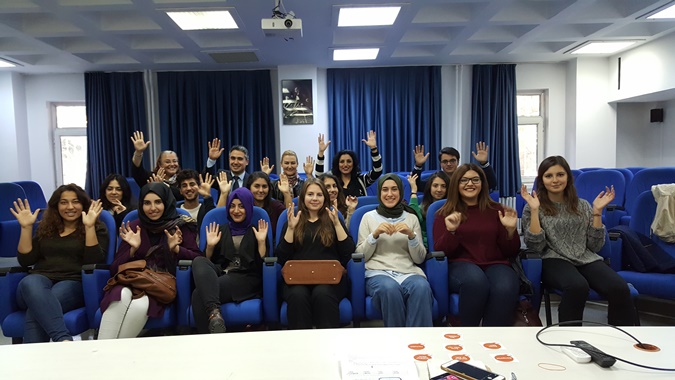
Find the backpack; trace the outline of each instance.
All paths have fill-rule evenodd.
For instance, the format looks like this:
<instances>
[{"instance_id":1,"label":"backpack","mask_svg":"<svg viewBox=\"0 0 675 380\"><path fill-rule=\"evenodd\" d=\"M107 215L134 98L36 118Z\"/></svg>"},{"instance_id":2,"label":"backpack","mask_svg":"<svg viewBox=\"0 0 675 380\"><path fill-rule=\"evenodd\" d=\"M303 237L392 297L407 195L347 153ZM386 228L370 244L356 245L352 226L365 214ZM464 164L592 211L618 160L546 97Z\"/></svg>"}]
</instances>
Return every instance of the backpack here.
<instances>
[{"instance_id":1,"label":"backpack","mask_svg":"<svg viewBox=\"0 0 675 380\"><path fill-rule=\"evenodd\" d=\"M642 234L632 230L628 226L620 225L611 229L610 232L620 233L622 241L622 269L627 270L644 273L675 273L675 257L673 257L656 244L652 239Z\"/></svg>"},{"instance_id":2,"label":"backpack","mask_svg":"<svg viewBox=\"0 0 675 380\"><path fill-rule=\"evenodd\" d=\"M652 233L657 236L662 240L668 243L675 243L675 184L661 184L659 185L655 185L651 188L653 196L657 204L655 215L651 227Z\"/></svg>"}]
</instances>

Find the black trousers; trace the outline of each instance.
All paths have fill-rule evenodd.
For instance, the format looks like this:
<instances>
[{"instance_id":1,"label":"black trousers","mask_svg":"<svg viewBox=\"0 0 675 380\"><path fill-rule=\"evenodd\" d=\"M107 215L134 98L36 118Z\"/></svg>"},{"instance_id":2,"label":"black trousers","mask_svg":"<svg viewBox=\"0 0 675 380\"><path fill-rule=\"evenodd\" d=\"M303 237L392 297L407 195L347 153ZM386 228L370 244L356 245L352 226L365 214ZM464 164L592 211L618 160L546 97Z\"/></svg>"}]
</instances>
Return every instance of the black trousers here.
<instances>
[{"instance_id":1,"label":"black trousers","mask_svg":"<svg viewBox=\"0 0 675 380\"><path fill-rule=\"evenodd\" d=\"M219 308L221 304L233 301L232 292L233 286L231 277L223 273L221 269L205 257L198 257L193 260L192 267L193 277L195 284L195 289L192 295L192 307L194 319L199 333L208 333L208 317L211 311L215 308Z\"/></svg>"},{"instance_id":2,"label":"black trousers","mask_svg":"<svg viewBox=\"0 0 675 380\"><path fill-rule=\"evenodd\" d=\"M288 285L284 283L283 288L283 297L287 304L287 316L289 325L289 329L311 329L314 325L317 328L334 328L340 326L339 304L342 299L347 296L349 289L349 281L345 275L339 284L335 285Z\"/></svg>"},{"instance_id":3,"label":"black trousers","mask_svg":"<svg viewBox=\"0 0 675 380\"><path fill-rule=\"evenodd\" d=\"M625 326L632 326L637 324L637 314L626 281L611 268L602 261L596 261L589 264L577 266L563 259L542 259L542 280L545 286L552 287L563 292L558 311L560 322L583 319L583 312L589 293L589 289L593 289L608 301L608 323L612 325Z\"/></svg>"}]
</instances>

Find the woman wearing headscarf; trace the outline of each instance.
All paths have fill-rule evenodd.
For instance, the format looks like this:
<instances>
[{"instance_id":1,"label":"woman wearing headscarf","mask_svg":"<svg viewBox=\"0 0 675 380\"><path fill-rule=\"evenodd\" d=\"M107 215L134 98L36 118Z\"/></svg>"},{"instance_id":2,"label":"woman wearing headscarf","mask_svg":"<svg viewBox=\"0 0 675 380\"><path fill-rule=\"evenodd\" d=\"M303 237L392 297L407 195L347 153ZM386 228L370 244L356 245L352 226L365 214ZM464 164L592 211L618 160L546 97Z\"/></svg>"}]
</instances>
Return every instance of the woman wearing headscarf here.
<instances>
[{"instance_id":1,"label":"woman wearing headscarf","mask_svg":"<svg viewBox=\"0 0 675 380\"><path fill-rule=\"evenodd\" d=\"M147 267L155 271L175 274L175 268L178 261L184 259L191 260L201 255L196 242L196 224L193 218L180 215L176 210L176 201L170 188L162 183L150 183L142 187L140 194L140 206L138 210L139 219L128 223L119 228L122 241L110 269L111 275L115 276L120 265L137 260L146 260ZM105 293L101 303L102 318L99 333L99 339L109 339L135 337L139 334L149 317L156 318L163 315L165 305L153 298L141 293L140 298L132 298L132 289L117 284Z\"/></svg>"},{"instance_id":2,"label":"woman wearing headscarf","mask_svg":"<svg viewBox=\"0 0 675 380\"><path fill-rule=\"evenodd\" d=\"M433 298L431 288L422 269L414 264L422 264L426 255L426 250L422 242L422 232L416 212L402 202L403 184L399 176L394 174L387 174L380 178L378 185L378 196L379 204L376 209L365 214L360 224L356 251L365 254L366 293L373 298L374 304L382 313L385 326L401 327L405 326L432 327L432 312Z\"/></svg>"},{"instance_id":3,"label":"woman wearing headscarf","mask_svg":"<svg viewBox=\"0 0 675 380\"><path fill-rule=\"evenodd\" d=\"M228 223L220 226L214 222L206 227L206 256L193 259L192 269L195 286L192 297L192 308L198 331L202 333L221 333L227 330L220 309L221 304L228 302L241 302L251 298L260 297L262 289L262 272L263 258L267 252L267 239L268 223L261 219L257 221L252 221L254 200L251 190L245 188L238 188L231 193L226 206Z\"/></svg>"}]
</instances>

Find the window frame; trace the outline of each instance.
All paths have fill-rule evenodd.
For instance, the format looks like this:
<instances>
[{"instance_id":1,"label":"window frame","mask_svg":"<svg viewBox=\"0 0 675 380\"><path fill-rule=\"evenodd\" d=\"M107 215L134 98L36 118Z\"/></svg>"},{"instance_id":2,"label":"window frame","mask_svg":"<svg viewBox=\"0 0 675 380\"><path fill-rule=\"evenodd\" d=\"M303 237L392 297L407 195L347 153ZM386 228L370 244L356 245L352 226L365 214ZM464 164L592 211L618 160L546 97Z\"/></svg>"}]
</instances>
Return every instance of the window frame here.
<instances>
[{"instance_id":1,"label":"window frame","mask_svg":"<svg viewBox=\"0 0 675 380\"><path fill-rule=\"evenodd\" d=\"M87 128L58 128L57 117L57 108L61 106L86 106L85 102L74 101L72 102L49 102L51 123L51 127L53 134L53 140L54 158L55 186L58 187L64 184L63 171L62 147L61 140L62 137L70 136L87 137ZM84 189L84 184L81 185Z\"/></svg>"},{"instance_id":2,"label":"window frame","mask_svg":"<svg viewBox=\"0 0 675 380\"><path fill-rule=\"evenodd\" d=\"M539 96L540 101L539 116L517 116L518 120L518 126L523 125L536 125L537 133L537 163L540 163L545 157L546 116L547 104L547 91L543 90L528 90L526 91L517 91L517 96ZM527 176L523 175L521 178L521 182L529 188L532 188L536 176Z\"/></svg>"}]
</instances>

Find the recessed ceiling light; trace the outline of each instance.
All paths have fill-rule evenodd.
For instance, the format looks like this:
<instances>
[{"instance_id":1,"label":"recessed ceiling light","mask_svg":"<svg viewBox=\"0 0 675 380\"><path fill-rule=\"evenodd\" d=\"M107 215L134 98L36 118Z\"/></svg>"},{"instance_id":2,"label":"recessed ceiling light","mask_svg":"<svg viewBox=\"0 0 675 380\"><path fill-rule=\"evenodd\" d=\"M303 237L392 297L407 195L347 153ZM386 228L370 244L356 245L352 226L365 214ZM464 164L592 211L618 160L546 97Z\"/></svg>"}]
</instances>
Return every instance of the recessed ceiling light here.
<instances>
[{"instance_id":1,"label":"recessed ceiling light","mask_svg":"<svg viewBox=\"0 0 675 380\"><path fill-rule=\"evenodd\" d=\"M633 41L592 41L579 46L567 52L573 54L609 54L617 52L630 46L634 44L639 41L631 40Z\"/></svg>"},{"instance_id":2,"label":"recessed ceiling light","mask_svg":"<svg viewBox=\"0 0 675 380\"><path fill-rule=\"evenodd\" d=\"M402 6L385 6L383 7L366 7L340 8L338 19L338 27L367 26L374 26L393 25Z\"/></svg>"},{"instance_id":3,"label":"recessed ceiling light","mask_svg":"<svg viewBox=\"0 0 675 380\"><path fill-rule=\"evenodd\" d=\"M362 49L335 49L333 52L333 61L354 60L371 60L376 59L379 52L379 48L366 48Z\"/></svg>"},{"instance_id":4,"label":"recessed ceiling light","mask_svg":"<svg viewBox=\"0 0 675 380\"><path fill-rule=\"evenodd\" d=\"M238 29L237 25L229 11L225 10L219 11L166 11L167 15L183 30L196 30L219 29Z\"/></svg>"},{"instance_id":5,"label":"recessed ceiling light","mask_svg":"<svg viewBox=\"0 0 675 380\"><path fill-rule=\"evenodd\" d=\"M647 17L647 19L670 19L675 18L675 3L667 7L662 9L655 13Z\"/></svg>"},{"instance_id":6,"label":"recessed ceiling light","mask_svg":"<svg viewBox=\"0 0 675 380\"><path fill-rule=\"evenodd\" d=\"M18 66L14 63L9 61L3 60L5 59L0 59L0 68L14 67Z\"/></svg>"}]
</instances>

